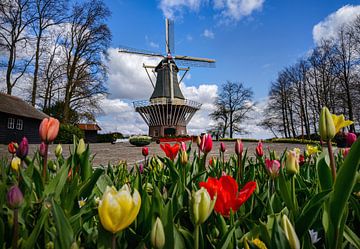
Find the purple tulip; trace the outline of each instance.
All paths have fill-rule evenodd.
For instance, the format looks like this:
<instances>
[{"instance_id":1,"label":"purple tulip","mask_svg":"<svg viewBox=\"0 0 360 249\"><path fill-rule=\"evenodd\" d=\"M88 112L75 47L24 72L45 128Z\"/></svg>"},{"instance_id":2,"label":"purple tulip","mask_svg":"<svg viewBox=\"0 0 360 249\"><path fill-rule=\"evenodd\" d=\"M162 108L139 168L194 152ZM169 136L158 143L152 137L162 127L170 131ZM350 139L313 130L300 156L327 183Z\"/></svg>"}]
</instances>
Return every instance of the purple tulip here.
<instances>
[{"instance_id":1,"label":"purple tulip","mask_svg":"<svg viewBox=\"0 0 360 249\"><path fill-rule=\"evenodd\" d=\"M16 154L19 158L24 159L25 159L28 154L29 147L27 138L25 137L23 137L22 141L20 143L16 152Z\"/></svg>"},{"instance_id":2,"label":"purple tulip","mask_svg":"<svg viewBox=\"0 0 360 249\"><path fill-rule=\"evenodd\" d=\"M226 150L226 147L224 143L222 141L220 144L220 150L223 154Z\"/></svg>"},{"instance_id":3,"label":"purple tulip","mask_svg":"<svg viewBox=\"0 0 360 249\"><path fill-rule=\"evenodd\" d=\"M16 185L15 185L11 187L7 193L7 200L8 206L12 209L16 209L20 207L23 202L24 198L22 193L18 186Z\"/></svg>"},{"instance_id":4,"label":"purple tulip","mask_svg":"<svg viewBox=\"0 0 360 249\"><path fill-rule=\"evenodd\" d=\"M357 137L355 133L353 133L349 132L348 134L347 132L346 138L347 146L351 147L353 143L357 140Z\"/></svg>"},{"instance_id":5,"label":"purple tulip","mask_svg":"<svg viewBox=\"0 0 360 249\"><path fill-rule=\"evenodd\" d=\"M46 153L46 146L45 142L42 142L39 147L39 152L40 156L45 157Z\"/></svg>"},{"instance_id":6,"label":"purple tulip","mask_svg":"<svg viewBox=\"0 0 360 249\"><path fill-rule=\"evenodd\" d=\"M144 169L144 167L142 163L140 163L139 167L139 171L141 175L142 174Z\"/></svg>"}]
</instances>

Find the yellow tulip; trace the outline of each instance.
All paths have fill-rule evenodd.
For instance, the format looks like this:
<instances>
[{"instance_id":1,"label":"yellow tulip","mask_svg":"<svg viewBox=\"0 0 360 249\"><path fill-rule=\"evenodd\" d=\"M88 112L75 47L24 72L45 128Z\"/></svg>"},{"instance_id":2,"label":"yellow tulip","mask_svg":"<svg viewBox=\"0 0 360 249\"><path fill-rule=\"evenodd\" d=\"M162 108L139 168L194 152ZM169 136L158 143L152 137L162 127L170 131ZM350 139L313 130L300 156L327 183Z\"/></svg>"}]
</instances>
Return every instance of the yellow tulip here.
<instances>
[{"instance_id":1,"label":"yellow tulip","mask_svg":"<svg viewBox=\"0 0 360 249\"><path fill-rule=\"evenodd\" d=\"M84 153L86 149L86 147L84 139L81 138L78 143L78 144L76 152L78 156L81 156L83 152Z\"/></svg>"},{"instance_id":2,"label":"yellow tulip","mask_svg":"<svg viewBox=\"0 0 360 249\"><path fill-rule=\"evenodd\" d=\"M335 126L335 130L337 134L341 129L350 125L353 124L353 121L349 120L345 120L344 115L338 115L332 114L332 118Z\"/></svg>"},{"instance_id":3,"label":"yellow tulip","mask_svg":"<svg viewBox=\"0 0 360 249\"><path fill-rule=\"evenodd\" d=\"M306 147L306 151L307 155L310 155L308 156L315 154L319 152L319 150L317 146L315 146L307 145Z\"/></svg>"},{"instance_id":4,"label":"yellow tulip","mask_svg":"<svg viewBox=\"0 0 360 249\"><path fill-rule=\"evenodd\" d=\"M299 155L296 150L297 149L295 149L287 152L285 164L286 169L288 173L292 175L294 174L298 174L299 170Z\"/></svg>"},{"instance_id":5,"label":"yellow tulip","mask_svg":"<svg viewBox=\"0 0 360 249\"><path fill-rule=\"evenodd\" d=\"M336 132L335 125L331 114L327 107L323 107L320 114L319 123L319 132L322 140L326 141L330 140L335 136Z\"/></svg>"},{"instance_id":6,"label":"yellow tulip","mask_svg":"<svg viewBox=\"0 0 360 249\"><path fill-rule=\"evenodd\" d=\"M208 192L205 188L201 187L198 191L192 193L191 203L192 207L192 213L194 222L197 226L205 222L212 212L216 202L216 195L212 201L211 198Z\"/></svg>"},{"instance_id":7,"label":"yellow tulip","mask_svg":"<svg viewBox=\"0 0 360 249\"><path fill-rule=\"evenodd\" d=\"M20 158L15 156L12 160L11 163L11 167L14 171L18 172L21 164L21 160Z\"/></svg>"},{"instance_id":8,"label":"yellow tulip","mask_svg":"<svg viewBox=\"0 0 360 249\"><path fill-rule=\"evenodd\" d=\"M267 248L264 242L263 243L260 239L256 238L257 239L252 240L252 242L255 246L256 245L257 248L262 249L267 249Z\"/></svg>"},{"instance_id":9,"label":"yellow tulip","mask_svg":"<svg viewBox=\"0 0 360 249\"><path fill-rule=\"evenodd\" d=\"M98 210L101 223L105 229L113 233L113 234L118 232L126 228L134 221L137 216L140 209L141 203L141 198L139 193L135 188L132 196L128 185L124 185L118 192L114 187L107 187L99 204Z\"/></svg>"}]
</instances>

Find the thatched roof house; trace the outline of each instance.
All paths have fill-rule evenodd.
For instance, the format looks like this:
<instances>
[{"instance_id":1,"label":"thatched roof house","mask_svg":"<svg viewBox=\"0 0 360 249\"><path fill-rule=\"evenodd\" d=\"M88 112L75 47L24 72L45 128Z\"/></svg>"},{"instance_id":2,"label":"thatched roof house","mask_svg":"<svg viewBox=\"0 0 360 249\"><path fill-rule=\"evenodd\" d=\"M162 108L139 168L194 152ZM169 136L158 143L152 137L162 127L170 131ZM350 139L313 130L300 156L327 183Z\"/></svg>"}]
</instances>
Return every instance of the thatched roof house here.
<instances>
[{"instance_id":1,"label":"thatched roof house","mask_svg":"<svg viewBox=\"0 0 360 249\"><path fill-rule=\"evenodd\" d=\"M48 116L21 99L17 97L2 93L0 93L0 144L7 144L12 141L20 142L23 136L26 136L30 144L31 143L39 143L40 141L38 129L42 119Z\"/></svg>"},{"instance_id":2,"label":"thatched roof house","mask_svg":"<svg viewBox=\"0 0 360 249\"><path fill-rule=\"evenodd\" d=\"M84 132L86 142L91 143L96 143L97 141L97 132L102 129L96 124L88 124L82 123L84 124L80 124L76 125Z\"/></svg>"}]
</instances>

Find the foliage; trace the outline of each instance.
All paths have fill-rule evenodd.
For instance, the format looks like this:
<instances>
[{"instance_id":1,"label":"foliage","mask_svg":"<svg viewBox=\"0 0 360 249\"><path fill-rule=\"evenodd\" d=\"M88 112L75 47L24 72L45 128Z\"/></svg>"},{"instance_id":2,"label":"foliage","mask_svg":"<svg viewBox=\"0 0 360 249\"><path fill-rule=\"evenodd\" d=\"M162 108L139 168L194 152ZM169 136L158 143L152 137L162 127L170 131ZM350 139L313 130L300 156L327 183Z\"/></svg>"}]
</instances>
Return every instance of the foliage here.
<instances>
[{"instance_id":1,"label":"foliage","mask_svg":"<svg viewBox=\"0 0 360 249\"><path fill-rule=\"evenodd\" d=\"M84 138L84 134L83 131L76 126L69 124L60 124L59 132L57 137L55 141L57 143L65 144L69 144L73 142L73 136L75 136L79 138Z\"/></svg>"},{"instance_id":2,"label":"foliage","mask_svg":"<svg viewBox=\"0 0 360 249\"><path fill-rule=\"evenodd\" d=\"M98 134L97 135L97 142L100 143L109 143L115 141L117 139L121 139L125 137L120 133L116 132L114 133Z\"/></svg>"},{"instance_id":3,"label":"foliage","mask_svg":"<svg viewBox=\"0 0 360 249\"><path fill-rule=\"evenodd\" d=\"M333 185L326 151L306 157L298 175L289 175L285 168L280 168L277 177L271 177L265 166L265 157L248 157L246 151L242 157L231 156L228 161L214 160L211 167L206 164L206 155L198 155L197 150L192 151L190 143L187 151L180 152L192 155L193 160L182 164L179 156L174 162L166 157L155 156L146 161L144 167L141 171L137 166L129 167L126 162L93 168L89 145L78 154L78 142L75 138L68 158L59 157L48 161L50 171L46 173L45 180L40 175L43 159L36 153L33 158L26 158L18 172L13 171L6 160L0 160L0 246L7 248L11 246L14 210L8 207L5 199L6 193L14 184L18 184L24 196L24 201L18 211L20 224L19 235L19 248L68 248L72 247L95 248L110 248L113 236L116 248L152 248L152 243L150 233L156 220L163 225L165 248L247 248L244 243L251 248L262 242L268 248L294 248L294 239L298 238L302 248L356 248L359 244L360 204L359 199L360 183L359 179L360 151L360 138L352 147L345 160L341 153L335 154L338 170L338 175ZM235 179L239 187L238 191L251 181L256 182L256 190L238 210L231 210L227 216L214 211L199 223L193 223L192 193L199 190L200 182L206 182L211 178L219 179L224 174ZM141 207L136 219L129 227L113 235L105 230L101 224L98 214L98 202L109 185L119 189L125 184L138 191L141 197ZM287 158L283 155L277 156L270 150L266 158L279 160L282 166ZM314 235L310 236L309 230L317 233L319 241L315 242ZM238 174L241 168L244 174Z\"/></svg>"},{"instance_id":4,"label":"foliage","mask_svg":"<svg viewBox=\"0 0 360 249\"><path fill-rule=\"evenodd\" d=\"M136 146L145 146L150 144L152 140L152 138L148 136L133 136L129 138L129 143Z\"/></svg>"}]
</instances>

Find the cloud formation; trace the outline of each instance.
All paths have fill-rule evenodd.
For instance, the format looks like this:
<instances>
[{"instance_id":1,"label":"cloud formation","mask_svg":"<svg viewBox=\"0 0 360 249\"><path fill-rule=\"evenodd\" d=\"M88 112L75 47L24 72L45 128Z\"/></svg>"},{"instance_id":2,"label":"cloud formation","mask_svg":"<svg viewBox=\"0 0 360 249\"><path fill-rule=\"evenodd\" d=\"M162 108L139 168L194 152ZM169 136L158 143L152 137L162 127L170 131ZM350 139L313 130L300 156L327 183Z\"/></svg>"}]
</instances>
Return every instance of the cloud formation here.
<instances>
[{"instance_id":1,"label":"cloud formation","mask_svg":"<svg viewBox=\"0 0 360 249\"><path fill-rule=\"evenodd\" d=\"M215 34L210 30L209 29L205 29L202 35L207 38L212 39L216 38L215 37Z\"/></svg>"},{"instance_id":2,"label":"cloud formation","mask_svg":"<svg viewBox=\"0 0 360 249\"><path fill-rule=\"evenodd\" d=\"M351 5L346 5L336 11L336 12L332 13L328 16L322 21L317 24L313 27L313 39L316 44L320 44L321 41L325 39L330 39L336 37L337 33L341 28L343 26L355 20L355 19L360 13L360 5L355 6Z\"/></svg>"}]
</instances>

